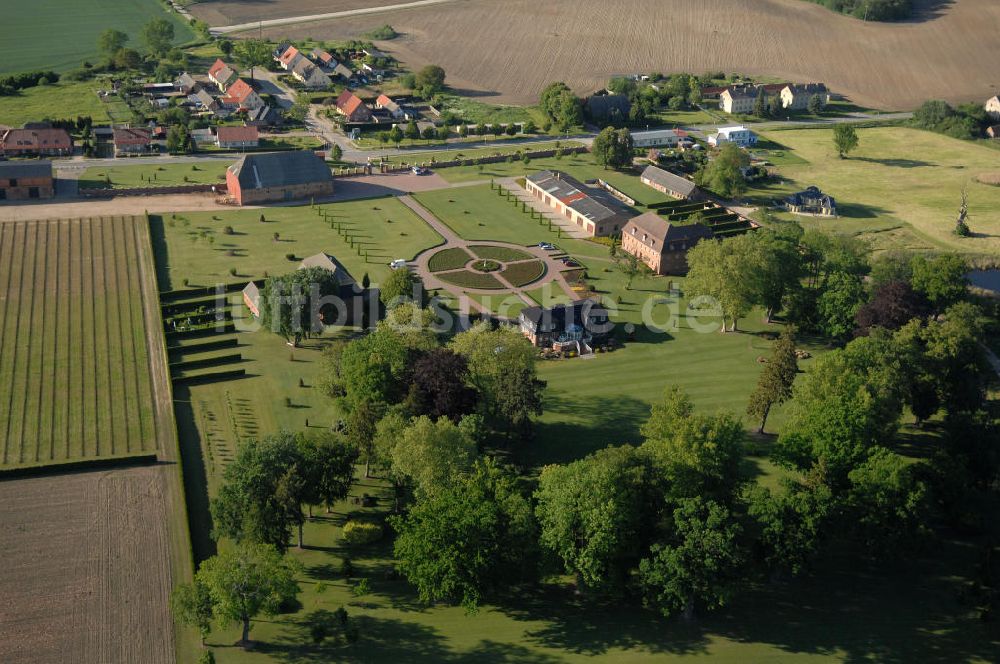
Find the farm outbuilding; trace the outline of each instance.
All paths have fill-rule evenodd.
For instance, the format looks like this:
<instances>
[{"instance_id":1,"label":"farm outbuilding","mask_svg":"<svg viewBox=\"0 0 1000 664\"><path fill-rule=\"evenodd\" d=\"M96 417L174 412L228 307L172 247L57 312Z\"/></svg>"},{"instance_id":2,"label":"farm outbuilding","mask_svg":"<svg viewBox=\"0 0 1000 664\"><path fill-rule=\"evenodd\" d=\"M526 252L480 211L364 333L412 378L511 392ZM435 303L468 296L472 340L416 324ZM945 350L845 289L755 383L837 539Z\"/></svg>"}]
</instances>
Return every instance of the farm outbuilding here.
<instances>
[{"instance_id":1,"label":"farm outbuilding","mask_svg":"<svg viewBox=\"0 0 1000 664\"><path fill-rule=\"evenodd\" d=\"M9 200L47 199L55 196L55 190L52 161L42 160L40 161L6 162L0 162L0 201Z\"/></svg>"},{"instance_id":2,"label":"farm outbuilding","mask_svg":"<svg viewBox=\"0 0 1000 664\"><path fill-rule=\"evenodd\" d=\"M245 155L227 169L226 178L229 195L240 205L331 196L334 190L332 173L322 158L309 150Z\"/></svg>"},{"instance_id":3,"label":"farm outbuilding","mask_svg":"<svg viewBox=\"0 0 1000 664\"><path fill-rule=\"evenodd\" d=\"M694 201L705 200L705 195L693 181L681 176L657 167L650 165L643 172L640 178L642 183L664 193L676 198Z\"/></svg>"}]
</instances>

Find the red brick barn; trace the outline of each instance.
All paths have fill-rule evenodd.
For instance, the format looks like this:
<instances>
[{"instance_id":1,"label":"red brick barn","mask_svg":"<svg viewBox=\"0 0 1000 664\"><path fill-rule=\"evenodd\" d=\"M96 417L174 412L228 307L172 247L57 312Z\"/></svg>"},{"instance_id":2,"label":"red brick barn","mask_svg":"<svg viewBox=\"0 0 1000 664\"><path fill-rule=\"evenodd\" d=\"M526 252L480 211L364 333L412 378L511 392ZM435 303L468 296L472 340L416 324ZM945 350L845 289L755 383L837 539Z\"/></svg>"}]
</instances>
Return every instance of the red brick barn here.
<instances>
[{"instance_id":1,"label":"red brick barn","mask_svg":"<svg viewBox=\"0 0 1000 664\"><path fill-rule=\"evenodd\" d=\"M243 156L234 164L228 168L226 177L229 195L240 205L324 197L332 195L334 190L332 173L324 160L311 151L292 151L286 152L251 154Z\"/></svg>"},{"instance_id":2,"label":"red brick barn","mask_svg":"<svg viewBox=\"0 0 1000 664\"><path fill-rule=\"evenodd\" d=\"M55 189L52 162L44 160L42 161L10 162L0 162L0 201L11 201L52 198L55 194Z\"/></svg>"}]
</instances>

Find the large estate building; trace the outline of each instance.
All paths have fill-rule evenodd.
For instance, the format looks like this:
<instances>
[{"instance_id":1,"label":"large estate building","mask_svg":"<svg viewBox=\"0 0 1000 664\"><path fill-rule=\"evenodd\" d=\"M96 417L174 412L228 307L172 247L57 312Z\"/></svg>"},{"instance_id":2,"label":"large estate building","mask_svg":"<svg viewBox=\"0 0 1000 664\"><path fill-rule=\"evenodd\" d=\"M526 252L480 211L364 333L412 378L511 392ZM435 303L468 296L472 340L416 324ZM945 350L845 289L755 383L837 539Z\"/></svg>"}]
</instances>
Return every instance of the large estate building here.
<instances>
[{"instance_id":1,"label":"large estate building","mask_svg":"<svg viewBox=\"0 0 1000 664\"><path fill-rule=\"evenodd\" d=\"M229 196L240 205L331 196L334 190L333 175L324 160L310 150L245 155L227 169L226 178Z\"/></svg>"},{"instance_id":2,"label":"large estate building","mask_svg":"<svg viewBox=\"0 0 1000 664\"><path fill-rule=\"evenodd\" d=\"M602 343L613 329L607 310L594 300L585 299L549 308L537 306L523 309L518 317L521 333L536 347L560 351L571 350L583 354L589 353L594 345Z\"/></svg>"},{"instance_id":3,"label":"large estate building","mask_svg":"<svg viewBox=\"0 0 1000 664\"><path fill-rule=\"evenodd\" d=\"M784 201L784 206L790 213L807 214L821 216L836 216L836 203L833 197L823 193L820 189L812 185L805 190L787 197Z\"/></svg>"},{"instance_id":4,"label":"large estate building","mask_svg":"<svg viewBox=\"0 0 1000 664\"><path fill-rule=\"evenodd\" d=\"M673 224L653 212L648 212L629 221L623 229L621 240L621 249L639 259L658 275L686 273L688 268L686 259L687 251L701 240L712 237L712 230L701 223Z\"/></svg>"},{"instance_id":5,"label":"large estate building","mask_svg":"<svg viewBox=\"0 0 1000 664\"><path fill-rule=\"evenodd\" d=\"M627 221L630 215L620 202L604 190L586 186L567 174L557 171L542 171L527 177L525 187L529 193L559 214L563 215L590 236L606 236L618 233Z\"/></svg>"}]
</instances>

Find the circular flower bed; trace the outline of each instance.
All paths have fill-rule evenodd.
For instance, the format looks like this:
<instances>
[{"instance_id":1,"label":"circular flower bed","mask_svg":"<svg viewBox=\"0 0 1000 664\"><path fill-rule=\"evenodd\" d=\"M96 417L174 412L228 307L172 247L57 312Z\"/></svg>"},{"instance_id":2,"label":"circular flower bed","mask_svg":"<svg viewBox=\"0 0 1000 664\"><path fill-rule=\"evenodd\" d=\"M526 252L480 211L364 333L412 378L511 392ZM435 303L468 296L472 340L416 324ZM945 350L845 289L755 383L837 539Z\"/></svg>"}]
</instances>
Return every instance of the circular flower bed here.
<instances>
[{"instance_id":1,"label":"circular flower bed","mask_svg":"<svg viewBox=\"0 0 1000 664\"><path fill-rule=\"evenodd\" d=\"M471 269L480 272L486 273L499 271L502 267L500 263L494 260L486 259L482 259L476 261L470 265Z\"/></svg>"}]
</instances>

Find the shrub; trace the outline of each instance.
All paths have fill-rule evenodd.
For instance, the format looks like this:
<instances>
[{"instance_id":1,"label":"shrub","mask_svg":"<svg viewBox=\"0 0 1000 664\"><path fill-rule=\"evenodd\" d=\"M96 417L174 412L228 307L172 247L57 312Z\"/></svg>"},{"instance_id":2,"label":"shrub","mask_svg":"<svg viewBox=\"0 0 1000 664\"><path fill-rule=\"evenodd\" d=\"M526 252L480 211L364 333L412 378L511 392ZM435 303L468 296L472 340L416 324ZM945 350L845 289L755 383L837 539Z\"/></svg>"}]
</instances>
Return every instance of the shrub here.
<instances>
[{"instance_id":1,"label":"shrub","mask_svg":"<svg viewBox=\"0 0 1000 664\"><path fill-rule=\"evenodd\" d=\"M231 267L229 271L230 275L234 277L237 276L237 270L235 267Z\"/></svg>"},{"instance_id":2,"label":"shrub","mask_svg":"<svg viewBox=\"0 0 1000 664\"><path fill-rule=\"evenodd\" d=\"M375 523L351 520L347 522L343 528L343 538L346 543L352 545L362 545L371 543L380 539L384 533L381 525Z\"/></svg>"},{"instance_id":3,"label":"shrub","mask_svg":"<svg viewBox=\"0 0 1000 664\"><path fill-rule=\"evenodd\" d=\"M342 560L340 568L340 572L345 578L349 578L353 576L355 571L352 561L350 557L346 557Z\"/></svg>"},{"instance_id":4,"label":"shrub","mask_svg":"<svg viewBox=\"0 0 1000 664\"><path fill-rule=\"evenodd\" d=\"M371 589L369 580L366 578L361 578L357 583L352 589L352 594L356 597L361 597L366 595L370 593Z\"/></svg>"},{"instance_id":5,"label":"shrub","mask_svg":"<svg viewBox=\"0 0 1000 664\"><path fill-rule=\"evenodd\" d=\"M233 227L228 225L223 228L222 233L225 235L233 235L234 231Z\"/></svg>"},{"instance_id":6,"label":"shrub","mask_svg":"<svg viewBox=\"0 0 1000 664\"><path fill-rule=\"evenodd\" d=\"M201 653L198 658L198 664L215 664L216 660L212 651L206 650Z\"/></svg>"},{"instance_id":7,"label":"shrub","mask_svg":"<svg viewBox=\"0 0 1000 664\"><path fill-rule=\"evenodd\" d=\"M294 253L286 253L285 258L289 261L295 261L296 257Z\"/></svg>"}]
</instances>

